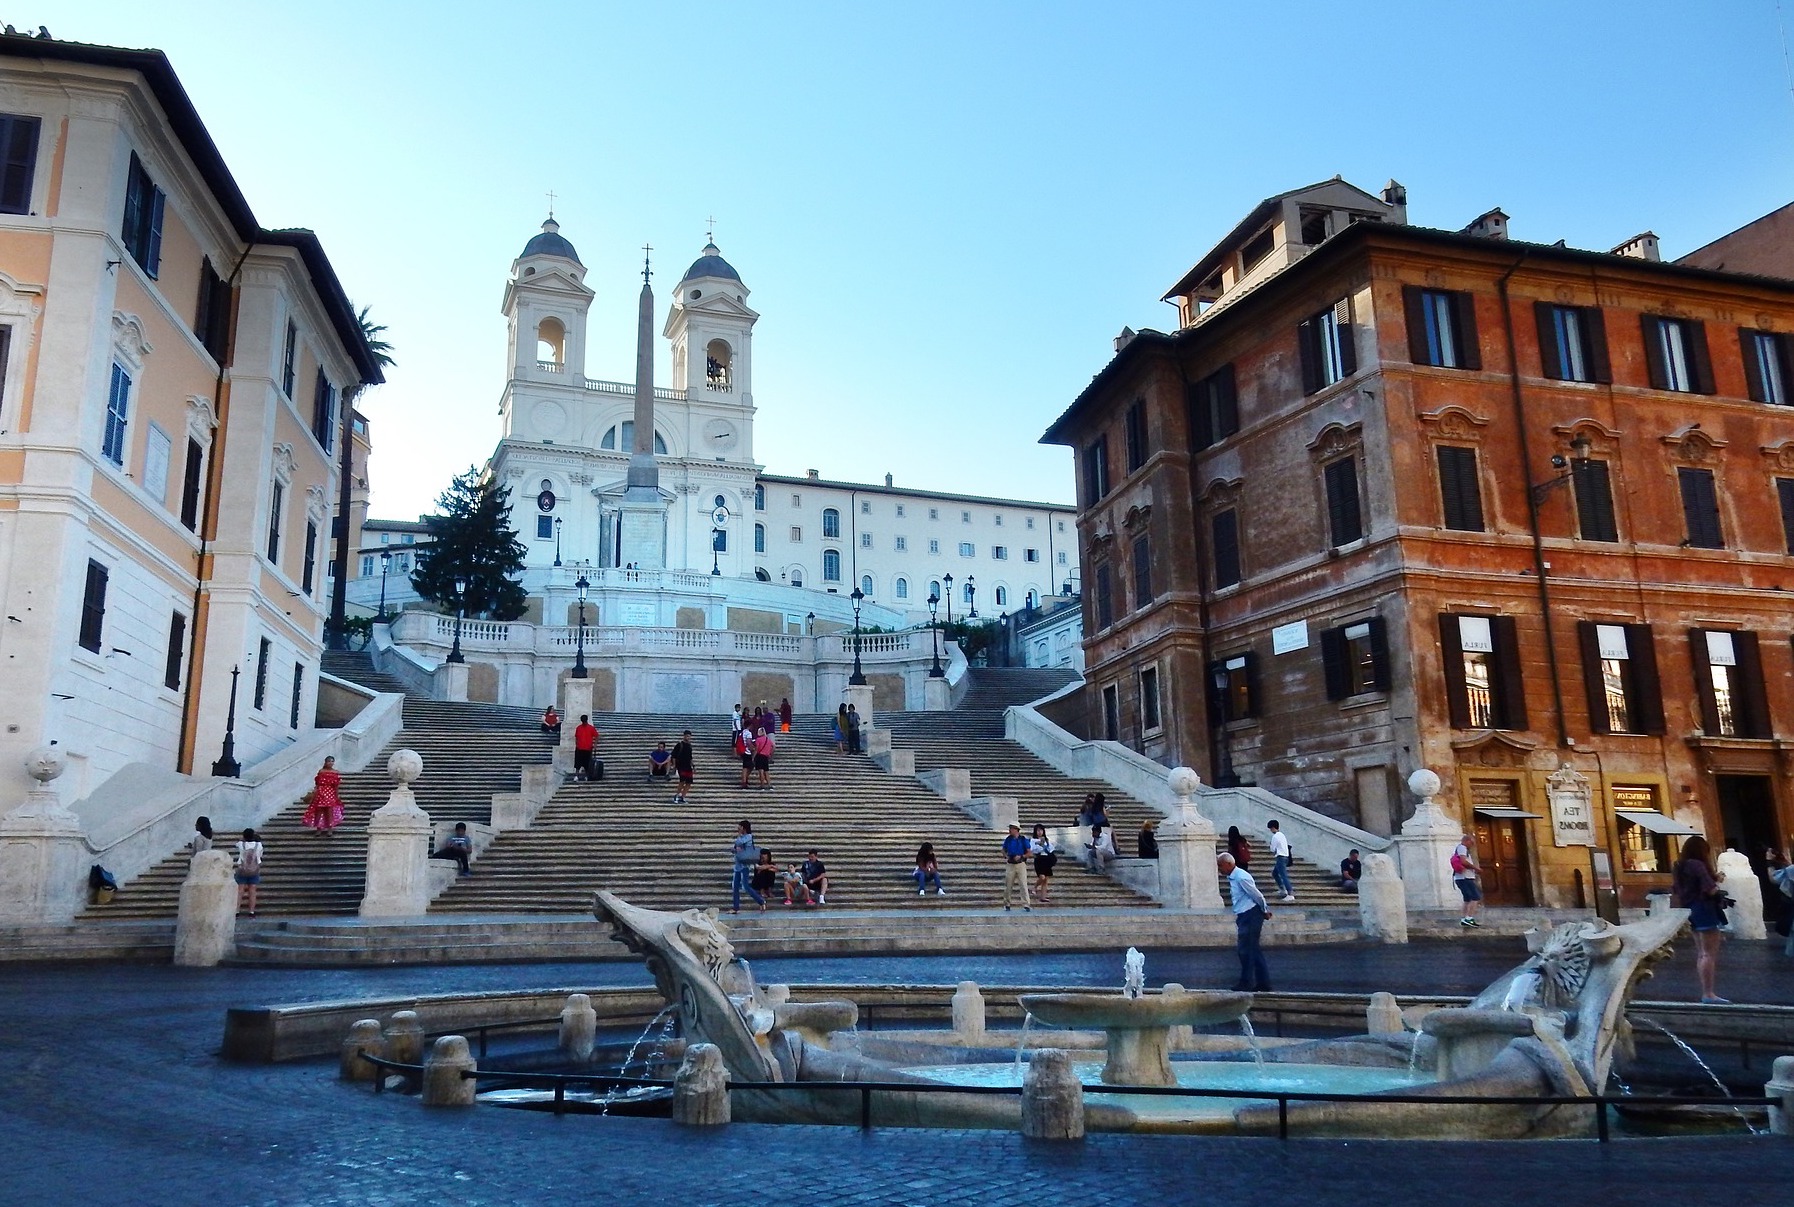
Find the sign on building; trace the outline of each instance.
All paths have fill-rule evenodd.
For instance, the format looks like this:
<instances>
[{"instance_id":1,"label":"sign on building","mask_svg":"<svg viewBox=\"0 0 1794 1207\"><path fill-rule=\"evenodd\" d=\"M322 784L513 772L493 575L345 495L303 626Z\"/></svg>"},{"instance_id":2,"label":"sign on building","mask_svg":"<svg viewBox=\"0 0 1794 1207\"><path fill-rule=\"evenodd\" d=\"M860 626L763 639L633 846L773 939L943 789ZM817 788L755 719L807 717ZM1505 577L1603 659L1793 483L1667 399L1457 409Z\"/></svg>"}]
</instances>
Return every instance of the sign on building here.
<instances>
[{"instance_id":1,"label":"sign on building","mask_svg":"<svg viewBox=\"0 0 1794 1207\"><path fill-rule=\"evenodd\" d=\"M1564 764L1546 780L1555 846L1593 846L1595 842L1592 811L1592 794L1588 780L1568 764Z\"/></svg>"}]
</instances>

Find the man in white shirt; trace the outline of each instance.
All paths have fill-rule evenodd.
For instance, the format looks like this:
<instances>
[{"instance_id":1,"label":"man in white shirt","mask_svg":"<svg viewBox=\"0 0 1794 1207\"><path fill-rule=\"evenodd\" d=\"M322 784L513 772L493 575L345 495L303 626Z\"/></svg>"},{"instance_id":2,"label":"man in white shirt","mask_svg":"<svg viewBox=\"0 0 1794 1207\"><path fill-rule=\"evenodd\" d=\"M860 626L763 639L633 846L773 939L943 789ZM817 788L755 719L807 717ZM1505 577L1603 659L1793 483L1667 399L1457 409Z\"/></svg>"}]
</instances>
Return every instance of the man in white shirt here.
<instances>
[{"instance_id":1,"label":"man in white shirt","mask_svg":"<svg viewBox=\"0 0 1794 1207\"><path fill-rule=\"evenodd\" d=\"M1247 870L1238 866L1231 853L1220 853L1217 858L1219 870L1226 877L1237 930L1236 948L1241 968L1240 977L1235 990L1254 992L1271 990L1268 968L1261 946L1262 929L1271 912L1266 899Z\"/></svg>"},{"instance_id":2,"label":"man in white shirt","mask_svg":"<svg viewBox=\"0 0 1794 1207\"><path fill-rule=\"evenodd\" d=\"M1273 877L1282 892L1281 902L1290 903L1296 900L1288 871L1291 851L1287 837L1281 832L1279 821L1272 820L1268 823L1270 848L1273 856Z\"/></svg>"}]
</instances>

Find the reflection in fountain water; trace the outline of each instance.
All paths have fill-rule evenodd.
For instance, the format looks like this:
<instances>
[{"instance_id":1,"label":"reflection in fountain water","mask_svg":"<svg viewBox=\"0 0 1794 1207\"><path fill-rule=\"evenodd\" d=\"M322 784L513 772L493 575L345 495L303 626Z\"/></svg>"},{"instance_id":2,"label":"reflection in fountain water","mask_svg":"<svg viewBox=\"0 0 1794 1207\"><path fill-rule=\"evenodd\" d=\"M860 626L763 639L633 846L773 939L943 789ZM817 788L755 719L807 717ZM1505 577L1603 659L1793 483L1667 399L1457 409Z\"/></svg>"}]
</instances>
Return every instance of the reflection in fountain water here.
<instances>
[{"instance_id":1,"label":"reflection in fountain water","mask_svg":"<svg viewBox=\"0 0 1794 1207\"><path fill-rule=\"evenodd\" d=\"M1650 1018L1638 1017L1633 1021L1647 1026L1667 1037L1671 1043L1692 1060L1718 1089L1723 1097L1729 1099L1733 1097L1729 1088L1695 1049L1664 1025ZM1753 1135L1759 1134L1758 1129L1754 1126L1741 1108L1734 1106L1733 1110Z\"/></svg>"},{"instance_id":2,"label":"reflection in fountain water","mask_svg":"<svg viewBox=\"0 0 1794 1207\"><path fill-rule=\"evenodd\" d=\"M1255 1064L1262 1066L1264 1062L1263 1051L1247 1013L1241 1013L1238 1018L1242 1033L1248 1042L1250 1046Z\"/></svg>"}]
</instances>

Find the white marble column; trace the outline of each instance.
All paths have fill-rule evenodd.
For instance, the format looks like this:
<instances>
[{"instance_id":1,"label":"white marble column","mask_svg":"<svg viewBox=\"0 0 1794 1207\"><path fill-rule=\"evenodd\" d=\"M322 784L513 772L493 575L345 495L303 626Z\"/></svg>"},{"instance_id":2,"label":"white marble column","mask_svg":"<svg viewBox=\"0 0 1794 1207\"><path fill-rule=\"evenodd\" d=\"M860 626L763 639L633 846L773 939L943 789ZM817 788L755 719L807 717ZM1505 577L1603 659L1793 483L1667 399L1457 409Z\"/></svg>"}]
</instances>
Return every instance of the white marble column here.
<instances>
[{"instance_id":1,"label":"white marble column","mask_svg":"<svg viewBox=\"0 0 1794 1207\"><path fill-rule=\"evenodd\" d=\"M1200 778L1191 768L1179 767L1169 773L1169 786L1177 798L1177 807L1172 816L1156 828L1159 851L1158 865L1159 899L1162 904L1177 908L1222 909L1216 863L1217 829L1196 807L1195 796L1200 787Z\"/></svg>"},{"instance_id":2,"label":"white marble column","mask_svg":"<svg viewBox=\"0 0 1794 1207\"><path fill-rule=\"evenodd\" d=\"M430 898L429 862L431 827L429 815L418 806L409 784L422 775L422 759L414 750L400 749L389 758L388 774L396 783L387 803L374 811L370 819L365 893L358 912L364 917L411 917L425 914Z\"/></svg>"},{"instance_id":3,"label":"white marble column","mask_svg":"<svg viewBox=\"0 0 1794 1207\"><path fill-rule=\"evenodd\" d=\"M1407 908L1417 910L1459 909L1462 899L1452 882L1450 860L1464 832L1463 826L1443 809L1436 798L1441 786L1439 775L1422 767L1410 775L1407 786L1420 800L1414 815L1406 821L1394 843L1401 881L1404 886Z\"/></svg>"}]
</instances>

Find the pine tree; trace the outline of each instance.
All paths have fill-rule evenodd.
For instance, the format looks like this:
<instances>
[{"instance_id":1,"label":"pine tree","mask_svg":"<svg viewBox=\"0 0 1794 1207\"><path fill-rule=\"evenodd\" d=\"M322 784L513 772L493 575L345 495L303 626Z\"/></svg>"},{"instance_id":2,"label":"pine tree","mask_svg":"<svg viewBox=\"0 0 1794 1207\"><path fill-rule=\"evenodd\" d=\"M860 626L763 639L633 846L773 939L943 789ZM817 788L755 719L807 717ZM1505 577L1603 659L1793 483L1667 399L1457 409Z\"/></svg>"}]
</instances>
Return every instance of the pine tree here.
<instances>
[{"instance_id":1,"label":"pine tree","mask_svg":"<svg viewBox=\"0 0 1794 1207\"><path fill-rule=\"evenodd\" d=\"M438 500L439 514L427 518L432 542L420 546L411 582L420 595L452 612L456 607L455 578L465 579L465 614L506 621L524 615L528 595L516 578L524 568L525 549L509 525L509 491L474 467L456 477Z\"/></svg>"}]
</instances>

